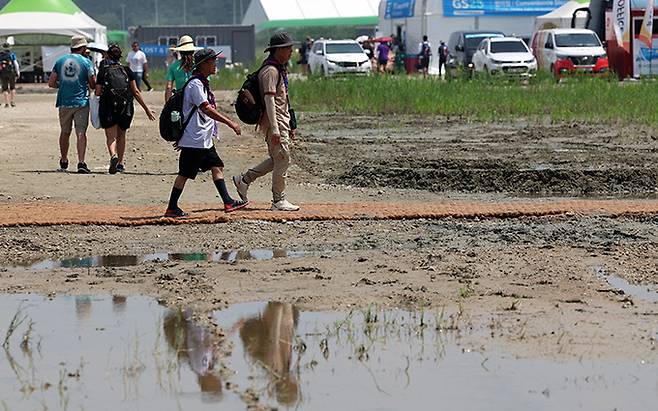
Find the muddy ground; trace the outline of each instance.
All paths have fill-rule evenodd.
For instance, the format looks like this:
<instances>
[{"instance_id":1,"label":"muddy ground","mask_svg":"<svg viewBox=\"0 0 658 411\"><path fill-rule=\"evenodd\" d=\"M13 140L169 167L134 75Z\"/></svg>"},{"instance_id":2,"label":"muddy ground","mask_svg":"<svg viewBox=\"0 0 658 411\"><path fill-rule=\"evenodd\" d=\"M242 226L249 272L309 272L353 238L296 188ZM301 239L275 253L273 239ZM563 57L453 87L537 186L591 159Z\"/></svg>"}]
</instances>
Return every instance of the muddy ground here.
<instances>
[{"instance_id":1,"label":"muddy ground","mask_svg":"<svg viewBox=\"0 0 658 411\"><path fill-rule=\"evenodd\" d=\"M270 223L257 221L214 225L155 226L135 228L62 226L5 228L0 231L0 293L141 294L156 297L168 305L195 306L201 310L220 309L234 302L275 300L295 303L307 309L343 309L373 304L430 310L452 316L460 329L482 331L470 334L470 344L485 349L497 346L520 356L656 360L657 304L624 294L607 284L599 269L637 284L658 283L658 218L654 216L616 218L573 215L537 218L471 220L450 219L438 220ZM340 115L302 113L300 135L290 173L289 197L293 202L408 201L433 201L448 198L513 201L524 196L547 196L656 197L658 147L653 130L611 125L532 123L525 122L484 124L457 119L390 117L384 120ZM129 135L128 174L108 176L103 134L91 130L88 163L94 172L91 176L57 173L57 126L52 94L20 95L17 109L0 109L1 202L41 201L45 202L162 204L163 210L176 170L176 153L156 135L157 130L139 111ZM153 252L204 252L254 249L279 249L309 252L302 257L228 263L171 261L143 263L132 267L61 268L45 271L16 267L46 259L111 255L140 255ZM264 156L264 144L250 129L241 137L230 136L224 128L220 152L227 165L227 174L237 173ZM182 202L207 203L219 201L207 175L187 186ZM260 181L251 190L254 201L269 200L267 181ZM147 99L155 108L161 102L161 94L147 94ZM223 94L222 107L229 110L227 94Z\"/></svg>"}]
</instances>

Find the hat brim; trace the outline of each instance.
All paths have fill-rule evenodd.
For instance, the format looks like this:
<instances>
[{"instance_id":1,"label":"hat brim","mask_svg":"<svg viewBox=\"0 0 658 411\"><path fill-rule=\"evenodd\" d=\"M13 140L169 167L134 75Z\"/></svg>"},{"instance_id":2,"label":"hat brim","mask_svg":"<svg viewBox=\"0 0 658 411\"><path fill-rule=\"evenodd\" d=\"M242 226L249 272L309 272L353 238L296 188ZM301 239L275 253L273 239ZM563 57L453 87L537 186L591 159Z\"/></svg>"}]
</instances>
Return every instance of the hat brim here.
<instances>
[{"instance_id":1,"label":"hat brim","mask_svg":"<svg viewBox=\"0 0 658 411\"><path fill-rule=\"evenodd\" d=\"M216 60L219 55L222 54L222 51L217 51L210 55L205 58L199 62L194 64L193 69L195 69L199 66L207 61L212 59Z\"/></svg>"},{"instance_id":2,"label":"hat brim","mask_svg":"<svg viewBox=\"0 0 658 411\"><path fill-rule=\"evenodd\" d=\"M197 47L192 43L194 42L188 42L181 45L170 48L170 50L175 51L186 52L193 51L191 52L197 51L202 49L201 47Z\"/></svg>"},{"instance_id":3,"label":"hat brim","mask_svg":"<svg viewBox=\"0 0 658 411\"><path fill-rule=\"evenodd\" d=\"M278 45L269 46L263 51L266 52L267 52L277 48L282 48L292 46L296 43L292 41L286 43Z\"/></svg>"}]
</instances>

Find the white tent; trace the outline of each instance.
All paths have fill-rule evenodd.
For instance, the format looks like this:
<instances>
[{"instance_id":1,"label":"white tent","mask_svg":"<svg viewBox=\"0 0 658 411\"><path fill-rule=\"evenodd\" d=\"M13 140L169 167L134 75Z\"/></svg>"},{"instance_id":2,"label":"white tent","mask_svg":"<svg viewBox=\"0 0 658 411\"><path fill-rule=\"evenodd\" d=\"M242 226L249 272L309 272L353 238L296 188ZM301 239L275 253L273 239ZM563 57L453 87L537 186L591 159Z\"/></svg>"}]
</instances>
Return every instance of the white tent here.
<instances>
[{"instance_id":1,"label":"white tent","mask_svg":"<svg viewBox=\"0 0 658 411\"><path fill-rule=\"evenodd\" d=\"M81 10L70 0L11 0L0 12L0 38L12 35L33 34L50 34L68 36L80 35L99 43L107 44L107 28L95 21Z\"/></svg>"},{"instance_id":2,"label":"white tent","mask_svg":"<svg viewBox=\"0 0 658 411\"><path fill-rule=\"evenodd\" d=\"M535 30L554 28L570 28L573 14L576 10L589 7L589 0L571 0L560 7L544 15L538 16L535 23ZM576 27L580 28L584 28L586 23L586 12L577 13L576 22Z\"/></svg>"},{"instance_id":3,"label":"white tent","mask_svg":"<svg viewBox=\"0 0 658 411\"><path fill-rule=\"evenodd\" d=\"M378 21L378 8L380 0L252 0L244 16L242 25L255 25L257 31L271 28L288 27L330 26L337 25L376 25Z\"/></svg>"}]
</instances>

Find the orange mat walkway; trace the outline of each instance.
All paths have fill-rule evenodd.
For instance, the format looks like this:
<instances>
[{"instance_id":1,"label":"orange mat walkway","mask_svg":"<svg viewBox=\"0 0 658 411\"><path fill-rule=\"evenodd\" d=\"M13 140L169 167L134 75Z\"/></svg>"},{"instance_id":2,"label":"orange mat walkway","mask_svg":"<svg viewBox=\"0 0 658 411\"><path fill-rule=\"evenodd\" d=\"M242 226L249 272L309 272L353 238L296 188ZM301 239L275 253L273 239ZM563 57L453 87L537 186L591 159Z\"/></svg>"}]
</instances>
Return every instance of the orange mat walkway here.
<instances>
[{"instance_id":1,"label":"orange mat walkway","mask_svg":"<svg viewBox=\"0 0 658 411\"><path fill-rule=\"evenodd\" d=\"M230 214L225 214L218 204L206 205L185 205L185 210L191 213L190 217L178 220L162 218L163 206L124 205L90 205L42 202L3 204L0 219L0 227L67 225L105 225L130 226L176 224L208 224L242 220L283 221L392 219L416 219L420 218L435 219L450 217L461 218L513 218L525 216L539 216L569 214L622 216L620 215L658 214L658 200L530 200L517 202L495 203L459 201L424 203L311 203L301 203L302 210L290 213L268 211L269 204L255 204L246 209Z\"/></svg>"}]
</instances>

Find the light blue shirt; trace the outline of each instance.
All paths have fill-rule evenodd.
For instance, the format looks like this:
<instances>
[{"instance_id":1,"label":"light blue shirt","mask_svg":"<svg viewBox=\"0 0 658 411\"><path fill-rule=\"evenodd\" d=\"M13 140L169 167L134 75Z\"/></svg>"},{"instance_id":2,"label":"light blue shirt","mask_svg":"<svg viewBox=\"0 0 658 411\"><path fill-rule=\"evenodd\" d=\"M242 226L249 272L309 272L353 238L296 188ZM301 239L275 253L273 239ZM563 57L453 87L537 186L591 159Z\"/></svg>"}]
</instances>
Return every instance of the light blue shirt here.
<instances>
[{"instance_id":1,"label":"light blue shirt","mask_svg":"<svg viewBox=\"0 0 658 411\"><path fill-rule=\"evenodd\" d=\"M56 107L72 108L87 106L89 101L89 80L94 74L94 70L91 61L87 58L78 54L67 54L56 61L52 71L57 74L59 85L57 96Z\"/></svg>"}]
</instances>

